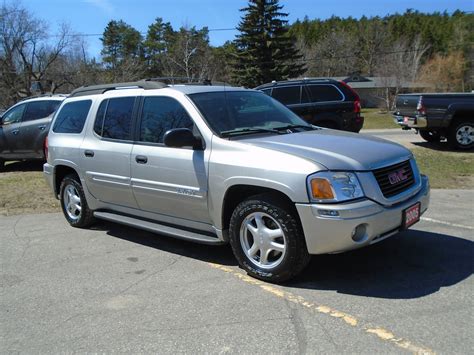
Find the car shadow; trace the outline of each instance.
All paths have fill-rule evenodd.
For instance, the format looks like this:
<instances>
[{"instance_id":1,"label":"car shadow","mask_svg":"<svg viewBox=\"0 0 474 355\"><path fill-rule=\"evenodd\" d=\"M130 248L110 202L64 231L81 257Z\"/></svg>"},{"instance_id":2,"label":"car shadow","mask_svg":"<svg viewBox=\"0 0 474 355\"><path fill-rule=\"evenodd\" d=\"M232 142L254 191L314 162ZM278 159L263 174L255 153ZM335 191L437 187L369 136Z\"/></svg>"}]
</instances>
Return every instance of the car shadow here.
<instances>
[{"instance_id":1,"label":"car shadow","mask_svg":"<svg viewBox=\"0 0 474 355\"><path fill-rule=\"evenodd\" d=\"M446 142L448 141L444 141L440 142L433 143L427 142L412 142L410 143L418 147L429 149L437 151L450 152L470 153L474 153L474 150L460 150L454 149Z\"/></svg>"},{"instance_id":2,"label":"car shadow","mask_svg":"<svg viewBox=\"0 0 474 355\"><path fill-rule=\"evenodd\" d=\"M393 299L406 299L422 297L436 292L442 287L447 287L458 283L467 278L473 273L474 243L468 240L448 235L428 232L420 230L409 230L369 247L341 254L313 256L309 265L299 276L283 285L287 287L320 290L331 290L339 293L369 297ZM159 250L203 261L229 266L237 266L237 262L232 253L230 246L208 246L172 238L101 220L93 228L105 231L108 235Z\"/></svg>"},{"instance_id":3,"label":"car shadow","mask_svg":"<svg viewBox=\"0 0 474 355\"><path fill-rule=\"evenodd\" d=\"M205 245L157 234L107 221L99 221L90 228L92 229L105 231L109 235L113 237L125 240L155 249L206 262L214 263L229 266L237 266L237 262L233 255L232 251L229 245Z\"/></svg>"},{"instance_id":4,"label":"car shadow","mask_svg":"<svg viewBox=\"0 0 474 355\"><path fill-rule=\"evenodd\" d=\"M437 292L440 288L454 285L467 278L473 273L474 243L468 240L448 235L428 232L419 230L408 230L378 244L350 252L340 254L313 256L310 265L299 277L287 283L286 286L318 290L332 290L339 293L369 297L392 299L408 299L422 297Z\"/></svg>"},{"instance_id":5,"label":"car shadow","mask_svg":"<svg viewBox=\"0 0 474 355\"><path fill-rule=\"evenodd\" d=\"M19 161L7 162L1 169L0 167L0 172L15 172L38 171L43 171L43 167L44 161L38 160L33 160L29 161Z\"/></svg>"}]
</instances>

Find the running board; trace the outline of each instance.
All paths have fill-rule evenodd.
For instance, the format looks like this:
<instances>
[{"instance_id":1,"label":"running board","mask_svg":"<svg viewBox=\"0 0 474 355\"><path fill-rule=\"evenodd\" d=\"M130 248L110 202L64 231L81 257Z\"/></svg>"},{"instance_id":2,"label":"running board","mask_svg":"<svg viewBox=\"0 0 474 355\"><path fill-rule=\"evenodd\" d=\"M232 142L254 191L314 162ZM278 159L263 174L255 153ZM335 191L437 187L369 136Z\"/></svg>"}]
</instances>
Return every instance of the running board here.
<instances>
[{"instance_id":1,"label":"running board","mask_svg":"<svg viewBox=\"0 0 474 355\"><path fill-rule=\"evenodd\" d=\"M211 236L177 228L164 225L146 220L109 212L96 211L93 215L97 218L126 225L156 233L163 234L172 237L203 244L210 244L215 245L224 244L225 242L216 237Z\"/></svg>"}]
</instances>

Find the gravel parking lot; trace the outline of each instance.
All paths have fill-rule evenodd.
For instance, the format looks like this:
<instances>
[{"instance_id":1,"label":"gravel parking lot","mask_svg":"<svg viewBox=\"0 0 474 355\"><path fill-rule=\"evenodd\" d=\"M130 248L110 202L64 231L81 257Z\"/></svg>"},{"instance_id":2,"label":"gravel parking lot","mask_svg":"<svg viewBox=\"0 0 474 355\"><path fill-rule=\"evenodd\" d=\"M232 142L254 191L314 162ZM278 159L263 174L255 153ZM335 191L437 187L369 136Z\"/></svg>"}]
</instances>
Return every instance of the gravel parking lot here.
<instances>
[{"instance_id":1,"label":"gravel parking lot","mask_svg":"<svg viewBox=\"0 0 474 355\"><path fill-rule=\"evenodd\" d=\"M1 352L189 352L229 353L237 352L294 353L335 352L356 353L397 353L410 352L469 353L474 347L472 289L474 217L472 209L473 191L459 190L433 190L431 208L422 221L411 229L374 246L349 253L314 257L309 267L299 278L283 286L271 285L251 279L239 270L228 246L209 247L171 239L118 225L100 222L91 230L72 229L59 213L0 217L1 243Z\"/></svg>"}]
</instances>

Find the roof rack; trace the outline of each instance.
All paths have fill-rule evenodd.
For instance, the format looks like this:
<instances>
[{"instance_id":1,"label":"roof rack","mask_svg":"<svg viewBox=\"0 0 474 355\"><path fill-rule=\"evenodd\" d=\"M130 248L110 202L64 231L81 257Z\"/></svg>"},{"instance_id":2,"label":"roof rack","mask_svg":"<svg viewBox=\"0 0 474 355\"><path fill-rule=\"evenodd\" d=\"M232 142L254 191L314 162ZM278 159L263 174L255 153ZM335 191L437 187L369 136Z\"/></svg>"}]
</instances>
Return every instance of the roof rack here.
<instances>
[{"instance_id":1,"label":"roof rack","mask_svg":"<svg viewBox=\"0 0 474 355\"><path fill-rule=\"evenodd\" d=\"M216 81L212 81L209 79L194 79L187 77L178 77L171 76L167 77L159 77L143 79L146 81L159 81L166 82L170 85L201 85L214 86L218 85L219 86L233 86L227 83Z\"/></svg>"},{"instance_id":2,"label":"roof rack","mask_svg":"<svg viewBox=\"0 0 474 355\"><path fill-rule=\"evenodd\" d=\"M84 96L87 95L102 94L108 91L115 90L131 88L141 88L147 90L154 89L158 89L163 88L168 86L161 82L156 81L144 80L139 80L141 81L118 83L105 84L97 85L83 86L79 88L74 90L70 95L70 97Z\"/></svg>"},{"instance_id":3,"label":"roof rack","mask_svg":"<svg viewBox=\"0 0 474 355\"><path fill-rule=\"evenodd\" d=\"M45 94L35 95L27 97L26 97L18 101L19 102L36 98L47 97L68 97L68 95L66 94L56 94L49 93Z\"/></svg>"}]
</instances>

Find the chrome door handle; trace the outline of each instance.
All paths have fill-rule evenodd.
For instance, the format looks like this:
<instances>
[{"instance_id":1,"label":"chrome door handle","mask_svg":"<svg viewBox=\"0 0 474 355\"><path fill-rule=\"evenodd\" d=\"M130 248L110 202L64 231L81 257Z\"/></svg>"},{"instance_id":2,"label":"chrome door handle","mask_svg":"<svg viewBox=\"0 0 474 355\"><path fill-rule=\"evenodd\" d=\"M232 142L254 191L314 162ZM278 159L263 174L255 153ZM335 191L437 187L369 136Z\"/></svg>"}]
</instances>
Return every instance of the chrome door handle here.
<instances>
[{"instance_id":1,"label":"chrome door handle","mask_svg":"<svg viewBox=\"0 0 474 355\"><path fill-rule=\"evenodd\" d=\"M46 127L46 125L40 125L42 126L38 126L39 131L40 130L44 130Z\"/></svg>"},{"instance_id":2,"label":"chrome door handle","mask_svg":"<svg viewBox=\"0 0 474 355\"><path fill-rule=\"evenodd\" d=\"M14 135L18 135L19 131L18 129L16 130L12 130L12 134Z\"/></svg>"}]
</instances>

